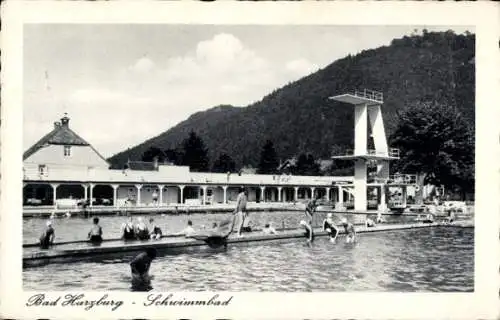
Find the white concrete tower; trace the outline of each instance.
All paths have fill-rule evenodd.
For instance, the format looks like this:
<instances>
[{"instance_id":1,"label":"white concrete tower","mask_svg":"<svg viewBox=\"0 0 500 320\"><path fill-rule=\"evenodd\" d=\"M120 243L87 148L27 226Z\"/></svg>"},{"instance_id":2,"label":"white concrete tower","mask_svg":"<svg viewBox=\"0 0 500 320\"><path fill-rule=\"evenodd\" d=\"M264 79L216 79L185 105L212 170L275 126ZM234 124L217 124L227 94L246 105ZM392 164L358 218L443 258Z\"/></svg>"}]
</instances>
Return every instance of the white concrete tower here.
<instances>
[{"instance_id":1,"label":"white concrete tower","mask_svg":"<svg viewBox=\"0 0 500 320\"><path fill-rule=\"evenodd\" d=\"M333 159L354 160L355 164L354 189L354 209L357 211L367 211L367 165L368 161L373 160L377 161L377 178L386 182L389 178L389 160L399 159L399 151L395 149L388 149L381 109L383 102L383 93L370 90L363 90L331 97L330 99L349 104L354 106L354 127L355 131L354 146L354 151L345 154L332 156ZM368 148L368 125L370 125L375 149L370 151ZM385 194L384 185L381 185L382 207L383 210L385 206Z\"/></svg>"}]
</instances>

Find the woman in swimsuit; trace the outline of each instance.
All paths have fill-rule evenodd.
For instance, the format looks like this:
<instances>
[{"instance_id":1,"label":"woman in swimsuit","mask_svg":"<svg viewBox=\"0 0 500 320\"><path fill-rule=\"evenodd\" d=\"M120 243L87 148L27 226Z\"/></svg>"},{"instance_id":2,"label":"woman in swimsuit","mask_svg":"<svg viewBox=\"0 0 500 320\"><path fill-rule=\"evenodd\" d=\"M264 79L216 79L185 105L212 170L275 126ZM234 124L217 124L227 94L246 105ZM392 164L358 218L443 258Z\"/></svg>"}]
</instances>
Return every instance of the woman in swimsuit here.
<instances>
[{"instance_id":1,"label":"woman in swimsuit","mask_svg":"<svg viewBox=\"0 0 500 320\"><path fill-rule=\"evenodd\" d=\"M139 217L138 220L138 225L137 223L135 234L136 232L136 237L140 240L149 240L150 238L149 231L146 225L141 217Z\"/></svg>"},{"instance_id":2,"label":"woman in swimsuit","mask_svg":"<svg viewBox=\"0 0 500 320\"><path fill-rule=\"evenodd\" d=\"M132 217L129 217L129 220L125 223L122 226L122 238L125 240L132 240L136 239L134 227L132 219Z\"/></svg>"}]
</instances>

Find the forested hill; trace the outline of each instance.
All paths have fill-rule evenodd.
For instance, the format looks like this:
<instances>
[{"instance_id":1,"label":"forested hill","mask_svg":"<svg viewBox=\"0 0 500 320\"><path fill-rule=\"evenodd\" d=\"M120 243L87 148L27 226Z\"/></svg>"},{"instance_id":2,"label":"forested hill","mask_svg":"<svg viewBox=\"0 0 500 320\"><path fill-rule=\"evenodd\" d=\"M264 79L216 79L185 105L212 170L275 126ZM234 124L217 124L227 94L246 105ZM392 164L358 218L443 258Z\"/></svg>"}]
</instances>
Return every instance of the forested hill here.
<instances>
[{"instance_id":1,"label":"forested hill","mask_svg":"<svg viewBox=\"0 0 500 320\"><path fill-rule=\"evenodd\" d=\"M163 150L175 148L186 138L192 129L204 140L211 163L223 152L234 159L238 167L245 165L257 166L261 148L267 139L273 142L279 158L284 159L306 152L311 152L317 158L330 158L333 146L350 146L353 140L353 109L327 99L333 95L342 94L355 89L370 89L384 92L383 114L388 135L392 133L398 123L397 111L422 101L432 101L456 106L466 119L470 126L474 127L475 75L475 36L471 34L456 35L452 32L427 32L423 30L423 34L394 39L389 46L364 51L354 56L349 55L308 76L274 91L258 102L243 108L220 106L195 114L167 131L137 146L117 154L110 159L114 166L120 166L128 160L140 160L143 153L150 147L157 147Z\"/></svg>"}]
</instances>

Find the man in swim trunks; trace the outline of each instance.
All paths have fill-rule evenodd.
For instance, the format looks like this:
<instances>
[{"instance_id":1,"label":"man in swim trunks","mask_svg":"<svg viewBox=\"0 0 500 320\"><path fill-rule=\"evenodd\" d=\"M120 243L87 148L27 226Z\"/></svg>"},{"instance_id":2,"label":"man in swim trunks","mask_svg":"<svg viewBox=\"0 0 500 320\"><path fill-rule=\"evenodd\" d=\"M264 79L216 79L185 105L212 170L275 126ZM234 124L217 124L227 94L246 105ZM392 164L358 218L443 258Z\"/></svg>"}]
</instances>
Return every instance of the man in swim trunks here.
<instances>
[{"instance_id":1,"label":"man in swim trunks","mask_svg":"<svg viewBox=\"0 0 500 320\"><path fill-rule=\"evenodd\" d=\"M318 202L319 196L316 196L316 197L310 200L307 204L305 210L306 221L312 228L313 222L313 215L318 205L317 200Z\"/></svg>"},{"instance_id":2,"label":"man in swim trunks","mask_svg":"<svg viewBox=\"0 0 500 320\"><path fill-rule=\"evenodd\" d=\"M99 219L98 217L94 217L93 220L93 224L90 231L89 230L88 236L89 240L94 244L100 244L102 241L102 229L100 225L99 227Z\"/></svg>"},{"instance_id":3,"label":"man in swim trunks","mask_svg":"<svg viewBox=\"0 0 500 320\"><path fill-rule=\"evenodd\" d=\"M40 238L40 245L41 249L48 249L53 243L55 236L55 232L52 226L52 222L50 219L46 224L46 228L42 234Z\"/></svg>"},{"instance_id":4,"label":"man in swim trunks","mask_svg":"<svg viewBox=\"0 0 500 320\"><path fill-rule=\"evenodd\" d=\"M132 278L145 283L150 281L149 271L152 261L156 258L157 254L157 250L154 248L149 248L145 250L147 251L141 253L134 258L130 263Z\"/></svg>"},{"instance_id":5,"label":"man in swim trunks","mask_svg":"<svg viewBox=\"0 0 500 320\"><path fill-rule=\"evenodd\" d=\"M328 213L327 216L327 217L323 222L323 230L328 232L330 236L330 241L333 243L335 243L336 238L338 234L338 230L333 220L333 216L332 213Z\"/></svg>"},{"instance_id":6,"label":"man in swim trunks","mask_svg":"<svg viewBox=\"0 0 500 320\"><path fill-rule=\"evenodd\" d=\"M237 215L239 220L238 235L239 237L243 236L241 234L243 230L244 222L245 219L247 214L246 212L247 200L247 192L244 187L240 187L239 192L237 199L236 207L234 213L235 214Z\"/></svg>"},{"instance_id":7,"label":"man in swim trunks","mask_svg":"<svg viewBox=\"0 0 500 320\"><path fill-rule=\"evenodd\" d=\"M346 243L353 243L356 239L356 232L354 226L349 222L348 222L346 218L342 218L342 224L344 227L346 235Z\"/></svg>"}]
</instances>

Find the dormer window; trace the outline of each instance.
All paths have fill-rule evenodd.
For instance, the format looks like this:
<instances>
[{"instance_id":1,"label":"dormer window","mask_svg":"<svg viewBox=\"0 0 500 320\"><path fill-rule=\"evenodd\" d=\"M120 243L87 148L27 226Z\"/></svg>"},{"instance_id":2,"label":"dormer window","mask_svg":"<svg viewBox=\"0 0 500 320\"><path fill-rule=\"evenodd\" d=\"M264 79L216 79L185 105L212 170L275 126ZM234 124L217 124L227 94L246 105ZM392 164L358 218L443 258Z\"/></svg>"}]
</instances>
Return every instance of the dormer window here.
<instances>
[{"instance_id":1,"label":"dormer window","mask_svg":"<svg viewBox=\"0 0 500 320\"><path fill-rule=\"evenodd\" d=\"M64 156L71 156L71 146L64 146Z\"/></svg>"}]
</instances>

